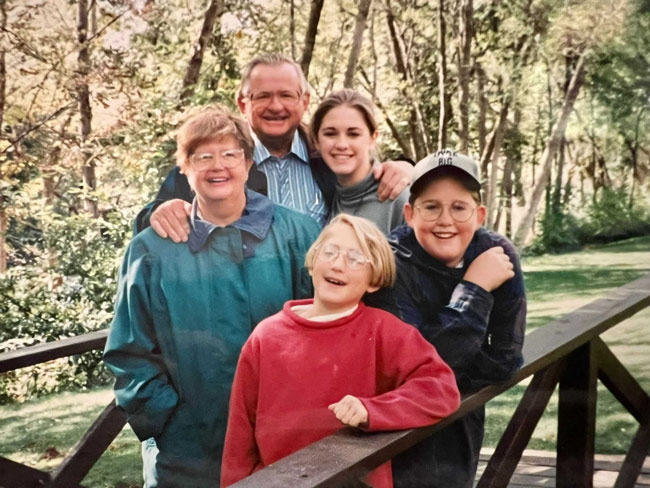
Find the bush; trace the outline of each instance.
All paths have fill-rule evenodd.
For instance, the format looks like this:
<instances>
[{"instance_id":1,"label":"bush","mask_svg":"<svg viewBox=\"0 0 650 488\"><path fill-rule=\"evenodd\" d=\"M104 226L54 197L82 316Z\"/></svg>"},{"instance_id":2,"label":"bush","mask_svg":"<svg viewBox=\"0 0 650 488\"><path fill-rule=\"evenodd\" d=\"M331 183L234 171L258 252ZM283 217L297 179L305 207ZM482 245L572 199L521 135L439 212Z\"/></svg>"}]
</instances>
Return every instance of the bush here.
<instances>
[{"instance_id":1,"label":"bush","mask_svg":"<svg viewBox=\"0 0 650 488\"><path fill-rule=\"evenodd\" d=\"M636 201L634 205L629 204L628 190L624 186L618 189L607 187L601 189L599 197L587 208L587 218L580 224L580 236L582 244L609 242L642 235L650 234L650 212Z\"/></svg>"},{"instance_id":2,"label":"bush","mask_svg":"<svg viewBox=\"0 0 650 488\"><path fill-rule=\"evenodd\" d=\"M112 318L112 309L116 287L117 267L126 241L130 236L130 221L115 211L104 220L77 216L52 219L43 226L42 242L32 248L34 259L29 265L13 266L0 280L0 344L0 352L75 336L108 327ZM30 397L73 387L86 388L106 382L111 378L101 363L101 351L81 355L0 375L0 402L21 401Z\"/></svg>"},{"instance_id":3,"label":"bush","mask_svg":"<svg viewBox=\"0 0 650 488\"><path fill-rule=\"evenodd\" d=\"M605 187L601 189L599 195L585 210L583 218L578 218L567 212L562 211L558 213L545 212L539 221L539 235L532 245L525 249L525 254L533 255L564 252L575 250L586 244L605 243L650 234L650 213L644 205L644 200L629 204L629 193L625 186L618 188Z\"/></svg>"}]
</instances>

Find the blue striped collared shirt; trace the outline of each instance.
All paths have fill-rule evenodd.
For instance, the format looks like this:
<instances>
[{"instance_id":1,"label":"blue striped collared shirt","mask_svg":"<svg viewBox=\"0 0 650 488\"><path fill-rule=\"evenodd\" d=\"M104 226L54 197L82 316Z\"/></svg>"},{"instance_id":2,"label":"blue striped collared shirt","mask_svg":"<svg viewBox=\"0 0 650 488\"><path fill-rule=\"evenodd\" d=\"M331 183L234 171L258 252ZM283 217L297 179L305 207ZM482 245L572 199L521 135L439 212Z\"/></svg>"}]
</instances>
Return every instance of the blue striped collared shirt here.
<instances>
[{"instance_id":1,"label":"blue striped collared shirt","mask_svg":"<svg viewBox=\"0 0 650 488\"><path fill-rule=\"evenodd\" d=\"M255 144L253 159L258 169L266 175L268 184L268 198L275 203L291 208L308 215L315 219L321 226L325 225L327 217L327 208L321 191L313 177L309 163L308 149L305 142L296 130L290 152L281 158L272 155L253 132Z\"/></svg>"}]
</instances>

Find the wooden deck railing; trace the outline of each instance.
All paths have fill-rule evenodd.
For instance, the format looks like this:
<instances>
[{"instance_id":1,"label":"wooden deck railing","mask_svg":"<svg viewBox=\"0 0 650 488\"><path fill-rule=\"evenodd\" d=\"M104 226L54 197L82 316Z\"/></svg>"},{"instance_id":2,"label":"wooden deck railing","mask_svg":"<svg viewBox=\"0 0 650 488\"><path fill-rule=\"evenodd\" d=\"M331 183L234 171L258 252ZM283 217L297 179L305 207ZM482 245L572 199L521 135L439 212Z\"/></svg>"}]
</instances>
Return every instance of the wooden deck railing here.
<instances>
[{"instance_id":1,"label":"wooden deck railing","mask_svg":"<svg viewBox=\"0 0 650 488\"><path fill-rule=\"evenodd\" d=\"M351 429L344 429L299 451L237 483L238 488L286 488L340 487L353 484L371 470L528 377L533 377L478 484L479 488L506 487L555 388L559 384L557 456L557 487L592 487L597 393L597 379L602 382L640 424L624 462L615 487L633 487L650 445L650 398L600 338L603 332L650 305L650 274L608 293L609 297L597 300L528 334L524 348L524 365L509 382L488 387L463 399L459 411L435 426L396 432L363 434ZM0 486L7 488L52 487L77 487L125 424L112 401L55 471L45 472L0 457ZM0 354L0 373L62 357L102 348L108 332L101 331L79 337Z\"/></svg>"}]
</instances>

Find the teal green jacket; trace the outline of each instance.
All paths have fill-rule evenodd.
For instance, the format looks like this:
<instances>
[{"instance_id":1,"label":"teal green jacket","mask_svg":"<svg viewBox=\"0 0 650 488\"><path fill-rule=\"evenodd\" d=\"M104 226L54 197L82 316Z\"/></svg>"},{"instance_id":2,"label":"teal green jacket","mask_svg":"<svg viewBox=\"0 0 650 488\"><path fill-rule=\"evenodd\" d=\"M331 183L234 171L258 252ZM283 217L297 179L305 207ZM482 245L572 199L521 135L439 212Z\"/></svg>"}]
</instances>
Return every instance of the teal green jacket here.
<instances>
[{"instance_id":1,"label":"teal green jacket","mask_svg":"<svg viewBox=\"0 0 650 488\"><path fill-rule=\"evenodd\" d=\"M248 190L246 209L240 220L224 228L212 225L192 216L189 242L177 244L168 239L162 239L150 228L134 237L128 248L121 268L114 316L103 359L116 377L115 389L116 403L126 414L130 425L140 440L154 437L160 451L156 460L158 486L217 486L228 411L230 390L240 350L255 325L263 319L279 311L287 300L312 296L311 280L304 266L304 256L321 229L310 217L271 203L266 197Z\"/></svg>"}]
</instances>

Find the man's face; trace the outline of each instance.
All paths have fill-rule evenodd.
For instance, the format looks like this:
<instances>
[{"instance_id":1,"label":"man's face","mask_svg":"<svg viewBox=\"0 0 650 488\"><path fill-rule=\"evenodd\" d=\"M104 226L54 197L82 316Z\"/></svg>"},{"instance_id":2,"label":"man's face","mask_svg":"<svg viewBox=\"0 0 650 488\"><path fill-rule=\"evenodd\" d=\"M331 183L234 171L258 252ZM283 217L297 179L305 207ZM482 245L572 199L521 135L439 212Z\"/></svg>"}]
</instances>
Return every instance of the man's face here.
<instances>
[{"instance_id":1,"label":"man's face","mask_svg":"<svg viewBox=\"0 0 650 488\"><path fill-rule=\"evenodd\" d=\"M270 139L282 139L292 137L301 122L303 115L309 104L309 93L302 94L299 75L291 64L284 63L279 65L258 65L252 70L246 95L238 100L239 108L246 117L251 128L261 140Z\"/></svg>"}]
</instances>

